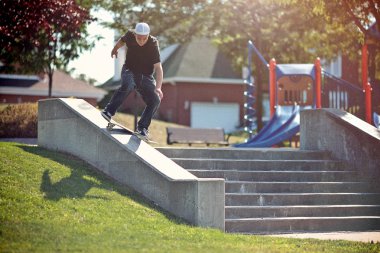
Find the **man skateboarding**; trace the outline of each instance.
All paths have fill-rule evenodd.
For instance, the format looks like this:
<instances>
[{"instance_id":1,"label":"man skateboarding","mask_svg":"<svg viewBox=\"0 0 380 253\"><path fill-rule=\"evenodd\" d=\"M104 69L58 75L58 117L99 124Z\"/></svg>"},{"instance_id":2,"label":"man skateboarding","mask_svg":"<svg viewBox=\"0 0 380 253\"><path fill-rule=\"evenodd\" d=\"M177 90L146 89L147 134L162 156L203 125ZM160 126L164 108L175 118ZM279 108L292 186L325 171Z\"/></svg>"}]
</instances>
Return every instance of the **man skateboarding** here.
<instances>
[{"instance_id":1,"label":"man skateboarding","mask_svg":"<svg viewBox=\"0 0 380 253\"><path fill-rule=\"evenodd\" d=\"M134 30L130 30L118 40L111 52L111 57L115 56L117 58L118 49L125 45L127 48L126 59L121 72L121 86L114 94L109 102L101 113L103 117L110 121L112 117L123 102L135 88L141 95L146 106L137 125L137 133L145 138L149 139L149 134L148 129L151 123L152 118L159 106L163 95L161 88L162 87L163 73L160 57L160 53L158 40L154 37L150 35L150 28L148 24L144 23L137 23ZM156 81L153 76L154 72L156 75Z\"/></svg>"}]
</instances>

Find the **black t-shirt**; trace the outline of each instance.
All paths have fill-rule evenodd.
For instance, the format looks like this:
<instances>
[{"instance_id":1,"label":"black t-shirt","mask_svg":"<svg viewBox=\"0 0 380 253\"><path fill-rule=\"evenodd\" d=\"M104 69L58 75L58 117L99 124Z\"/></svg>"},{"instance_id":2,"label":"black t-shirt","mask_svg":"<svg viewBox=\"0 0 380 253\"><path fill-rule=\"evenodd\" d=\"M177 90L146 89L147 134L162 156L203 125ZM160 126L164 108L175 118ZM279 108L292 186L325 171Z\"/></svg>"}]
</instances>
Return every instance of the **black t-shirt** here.
<instances>
[{"instance_id":1,"label":"black t-shirt","mask_svg":"<svg viewBox=\"0 0 380 253\"><path fill-rule=\"evenodd\" d=\"M149 35L148 40L143 46L139 46L132 31L128 31L121 39L122 41L126 43L127 47L126 59L125 64L128 69L135 73L147 75L152 75L154 70L153 64L160 62L160 53L159 48L158 41L154 36Z\"/></svg>"}]
</instances>

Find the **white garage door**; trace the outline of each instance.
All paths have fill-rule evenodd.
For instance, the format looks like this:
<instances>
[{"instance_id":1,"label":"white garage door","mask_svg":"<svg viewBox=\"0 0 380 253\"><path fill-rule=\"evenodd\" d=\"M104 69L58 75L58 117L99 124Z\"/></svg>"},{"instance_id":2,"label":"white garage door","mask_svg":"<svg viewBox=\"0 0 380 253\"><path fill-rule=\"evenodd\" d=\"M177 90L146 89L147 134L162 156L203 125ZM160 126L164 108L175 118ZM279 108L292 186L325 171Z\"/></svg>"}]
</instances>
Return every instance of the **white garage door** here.
<instances>
[{"instance_id":1,"label":"white garage door","mask_svg":"<svg viewBox=\"0 0 380 253\"><path fill-rule=\"evenodd\" d=\"M236 103L213 103L191 102L191 127L198 128L223 128L227 132L231 132L235 130L239 125L239 105Z\"/></svg>"}]
</instances>

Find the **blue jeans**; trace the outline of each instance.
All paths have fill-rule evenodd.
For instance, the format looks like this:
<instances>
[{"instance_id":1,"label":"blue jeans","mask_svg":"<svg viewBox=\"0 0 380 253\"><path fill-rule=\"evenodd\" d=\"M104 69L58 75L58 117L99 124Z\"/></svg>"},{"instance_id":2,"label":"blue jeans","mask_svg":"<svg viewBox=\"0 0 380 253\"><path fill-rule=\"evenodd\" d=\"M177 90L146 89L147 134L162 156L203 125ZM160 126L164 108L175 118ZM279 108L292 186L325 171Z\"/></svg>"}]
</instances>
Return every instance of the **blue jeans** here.
<instances>
[{"instance_id":1,"label":"blue jeans","mask_svg":"<svg viewBox=\"0 0 380 253\"><path fill-rule=\"evenodd\" d=\"M158 108L160 104L160 99L158 95L155 91L156 83L154 77L151 75L136 74L131 71L123 66L121 74L121 86L113 95L111 99L105 108L106 111L113 115L115 114L117 110L123 102L134 89L141 95L144 102L145 102L146 106L142 114L137 126L140 129L144 128L148 129L151 123L152 118Z\"/></svg>"}]
</instances>

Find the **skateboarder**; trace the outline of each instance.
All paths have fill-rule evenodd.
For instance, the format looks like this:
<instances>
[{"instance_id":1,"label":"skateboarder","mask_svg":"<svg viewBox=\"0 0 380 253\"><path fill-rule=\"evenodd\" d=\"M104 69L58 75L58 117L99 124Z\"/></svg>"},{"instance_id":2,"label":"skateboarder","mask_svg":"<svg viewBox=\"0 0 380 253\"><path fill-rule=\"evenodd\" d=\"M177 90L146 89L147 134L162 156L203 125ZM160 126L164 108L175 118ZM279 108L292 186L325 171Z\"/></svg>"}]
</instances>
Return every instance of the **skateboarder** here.
<instances>
[{"instance_id":1,"label":"skateboarder","mask_svg":"<svg viewBox=\"0 0 380 253\"><path fill-rule=\"evenodd\" d=\"M134 30L130 30L118 40L111 52L111 57L115 56L117 58L118 49L126 44L127 50L126 59L121 72L121 86L114 94L109 102L101 113L103 117L110 120L124 100L135 89L140 93L146 106L137 125L137 133L146 138L149 138L149 134L148 129L151 123L151 120L158 108L163 95L161 88L162 87L163 73L160 57L160 53L158 40L154 37L150 35L150 28L148 24L144 23L137 23ZM156 81L153 76L154 71L156 75Z\"/></svg>"}]
</instances>

